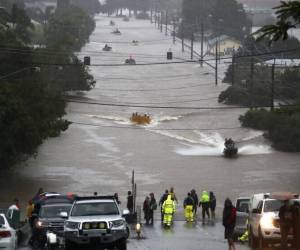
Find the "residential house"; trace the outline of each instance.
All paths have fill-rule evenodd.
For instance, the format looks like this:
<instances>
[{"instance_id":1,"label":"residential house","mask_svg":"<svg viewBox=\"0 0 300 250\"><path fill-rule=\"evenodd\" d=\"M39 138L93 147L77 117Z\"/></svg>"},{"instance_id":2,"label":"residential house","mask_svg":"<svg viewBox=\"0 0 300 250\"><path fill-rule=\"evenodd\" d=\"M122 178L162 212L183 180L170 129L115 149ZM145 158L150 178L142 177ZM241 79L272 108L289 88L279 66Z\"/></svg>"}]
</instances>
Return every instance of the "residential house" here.
<instances>
[{"instance_id":1,"label":"residential house","mask_svg":"<svg viewBox=\"0 0 300 250\"><path fill-rule=\"evenodd\" d=\"M232 55L234 51L236 51L242 46L241 42L234 38L230 37L226 35L222 35L209 40L207 42L208 49L207 47L208 54L213 55L215 55L216 51L216 46L218 43L218 52L219 56L230 55Z\"/></svg>"}]
</instances>

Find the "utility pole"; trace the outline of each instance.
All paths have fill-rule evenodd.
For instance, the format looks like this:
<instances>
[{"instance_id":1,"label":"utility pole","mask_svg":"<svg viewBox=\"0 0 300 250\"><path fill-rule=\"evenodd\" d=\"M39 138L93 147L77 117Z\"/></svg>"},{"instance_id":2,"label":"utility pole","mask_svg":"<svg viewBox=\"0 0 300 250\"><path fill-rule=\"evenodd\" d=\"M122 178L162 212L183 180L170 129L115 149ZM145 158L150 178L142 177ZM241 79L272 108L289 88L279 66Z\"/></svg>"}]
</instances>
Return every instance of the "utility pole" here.
<instances>
[{"instance_id":1,"label":"utility pole","mask_svg":"<svg viewBox=\"0 0 300 250\"><path fill-rule=\"evenodd\" d=\"M169 34L167 33L168 19L168 10L166 10L165 14L166 12L165 17L165 35Z\"/></svg>"},{"instance_id":2,"label":"utility pole","mask_svg":"<svg viewBox=\"0 0 300 250\"><path fill-rule=\"evenodd\" d=\"M216 45L215 52L215 84L217 87L218 83L218 39L216 39L216 42L215 47Z\"/></svg>"},{"instance_id":3,"label":"utility pole","mask_svg":"<svg viewBox=\"0 0 300 250\"><path fill-rule=\"evenodd\" d=\"M163 23L162 25L163 19L162 21L163 17L163 12L161 12L160 17L160 29L161 33L163 29Z\"/></svg>"},{"instance_id":4,"label":"utility pole","mask_svg":"<svg viewBox=\"0 0 300 250\"><path fill-rule=\"evenodd\" d=\"M235 84L235 52L233 49L232 64L232 86L236 85Z\"/></svg>"},{"instance_id":5,"label":"utility pole","mask_svg":"<svg viewBox=\"0 0 300 250\"><path fill-rule=\"evenodd\" d=\"M182 52L184 52L184 25L182 21L181 26L181 34L182 48Z\"/></svg>"},{"instance_id":6,"label":"utility pole","mask_svg":"<svg viewBox=\"0 0 300 250\"><path fill-rule=\"evenodd\" d=\"M202 68L203 66L203 62L204 52L203 48L204 44L204 28L203 17L201 20L201 60L200 64Z\"/></svg>"},{"instance_id":7,"label":"utility pole","mask_svg":"<svg viewBox=\"0 0 300 250\"><path fill-rule=\"evenodd\" d=\"M275 75L275 62L276 62L274 58L274 63L272 65L272 72L271 87L271 101L270 106L272 111L274 108L274 91Z\"/></svg>"},{"instance_id":8,"label":"utility pole","mask_svg":"<svg viewBox=\"0 0 300 250\"><path fill-rule=\"evenodd\" d=\"M254 98L253 94L254 76L254 59L253 55L254 51L254 45L252 40L251 51L251 57L250 74L250 107L252 110L254 102L253 98Z\"/></svg>"},{"instance_id":9,"label":"utility pole","mask_svg":"<svg viewBox=\"0 0 300 250\"><path fill-rule=\"evenodd\" d=\"M194 43L194 34L192 30L191 39L191 60L193 60L193 55L194 51L193 47Z\"/></svg>"},{"instance_id":10,"label":"utility pole","mask_svg":"<svg viewBox=\"0 0 300 250\"><path fill-rule=\"evenodd\" d=\"M150 15L150 21L151 25L153 22L152 17L153 19L153 10L151 6Z\"/></svg>"},{"instance_id":11,"label":"utility pole","mask_svg":"<svg viewBox=\"0 0 300 250\"><path fill-rule=\"evenodd\" d=\"M175 20L173 20L173 43L174 45L176 40L175 27Z\"/></svg>"}]
</instances>

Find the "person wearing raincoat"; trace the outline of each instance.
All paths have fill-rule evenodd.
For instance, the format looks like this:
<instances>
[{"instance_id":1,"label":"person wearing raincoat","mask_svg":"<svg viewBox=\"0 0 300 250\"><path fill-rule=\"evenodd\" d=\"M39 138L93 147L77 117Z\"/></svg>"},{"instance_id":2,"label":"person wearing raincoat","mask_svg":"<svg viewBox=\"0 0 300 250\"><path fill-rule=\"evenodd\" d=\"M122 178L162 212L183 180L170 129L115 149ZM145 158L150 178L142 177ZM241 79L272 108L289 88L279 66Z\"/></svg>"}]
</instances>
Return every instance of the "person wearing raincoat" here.
<instances>
[{"instance_id":1,"label":"person wearing raincoat","mask_svg":"<svg viewBox=\"0 0 300 250\"><path fill-rule=\"evenodd\" d=\"M172 196L170 195L169 194L167 198L164 202L162 206L163 215L163 223L165 227L170 227L172 223L173 219L173 215L174 215L176 209L176 205L174 200L172 200Z\"/></svg>"},{"instance_id":2,"label":"person wearing raincoat","mask_svg":"<svg viewBox=\"0 0 300 250\"><path fill-rule=\"evenodd\" d=\"M206 222L205 221L205 214L206 214L209 220L210 216L209 210L210 206L210 196L208 192L207 191L203 191L200 198L199 208L202 204L202 223Z\"/></svg>"},{"instance_id":3,"label":"person wearing raincoat","mask_svg":"<svg viewBox=\"0 0 300 250\"><path fill-rule=\"evenodd\" d=\"M183 206L184 206L185 217L187 222L193 222L194 218L194 207L195 203L192 197L191 198L191 193L188 193L187 197L185 198Z\"/></svg>"}]
</instances>

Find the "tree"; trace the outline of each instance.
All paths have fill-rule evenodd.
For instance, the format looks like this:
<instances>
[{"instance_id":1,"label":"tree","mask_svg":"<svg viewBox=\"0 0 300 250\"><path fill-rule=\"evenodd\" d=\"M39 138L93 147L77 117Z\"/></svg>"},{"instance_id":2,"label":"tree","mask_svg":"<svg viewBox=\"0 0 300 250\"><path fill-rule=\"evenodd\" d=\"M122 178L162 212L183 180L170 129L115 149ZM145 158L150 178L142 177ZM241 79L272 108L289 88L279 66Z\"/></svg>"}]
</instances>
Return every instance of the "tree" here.
<instances>
[{"instance_id":1,"label":"tree","mask_svg":"<svg viewBox=\"0 0 300 250\"><path fill-rule=\"evenodd\" d=\"M263 27L253 34L258 35L258 39L267 38L271 41L277 41L281 39L286 40L288 37L288 30L295 28L296 28L296 26L300 24L300 3L298 0L296 1L282 1L280 5L274 8L276 11L277 19L277 23L274 25L267 25Z\"/></svg>"},{"instance_id":2,"label":"tree","mask_svg":"<svg viewBox=\"0 0 300 250\"><path fill-rule=\"evenodd\" d=\"M33 29L33 26L30 19L23 8L20 8L17 4L13 4L11 12L11 20L13 24L13 28L15 33L19 35L17 36L25 42L25 43L29 43L30 42L30 38L29 29Z\"/></svg>"},{"instance_id":3,"label":"tree","mask_svg":"<svg viewBox=\"0 0 300 250\"><path fill-rule=\"evenodd\" d=\"M183 22L187 27L192 27L191 29L195 30L199 30L200 23L204 23L205 30L211 30L214 34L214 36L219 36L220 34L224 34L238 39L243 40L245 35L249 34L250 30L251 22L247 17L242 5L237 3L236 0L214 0L210 1L202 0L183 0L182 8Z\"/></svg>"}]
</instances>

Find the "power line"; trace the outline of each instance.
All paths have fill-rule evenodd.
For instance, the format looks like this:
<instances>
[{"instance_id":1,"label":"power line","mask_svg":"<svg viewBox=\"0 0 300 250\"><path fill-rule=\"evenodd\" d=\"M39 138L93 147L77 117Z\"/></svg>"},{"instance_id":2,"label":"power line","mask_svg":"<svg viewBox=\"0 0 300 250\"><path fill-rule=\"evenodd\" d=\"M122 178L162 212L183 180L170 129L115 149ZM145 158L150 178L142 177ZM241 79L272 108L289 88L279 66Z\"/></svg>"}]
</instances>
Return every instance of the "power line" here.
<instances>
[{"instance_id":1,"label":"power line","mask_svg":"<svg viewBox=\"0 0 300 250\"><path fill-rule=\"evenodd\" d=\"M241 106L230 106L210 107L192 107L172 106L162 106L142 105L130 105L124 104L110 103L90 102L85 101L73 100L67 99L68 102L72 103L76 103L87 104L103 106L120 107L131 107L142 108L161 109L183 109L202 110L222 110L241 109L249 109L249 107ZM270 106L256 106L256 108L270 108ZM295 107L299 105L297 105L286 105L284 106ZM278 106L276 107L280 107L282 106Z\"/></svg>"},{"instance_id":2,"label":"power line","mask_svg":"<svg viewBox=\"0 0 300 250\"><path fill-rule=\"evenodd\" d=\"M186 86L170 88L165 88L157 89L159 88L151 89L124 89L106 88L102 88L101 91L112 91L129 92L141 92L164 91L180 89L192 88L206 86L214 86L211 84L197 84L195 85Z\"/></svg>"},{"instance_id":3,"label":"power line","mask_svg":"<svg viewBox=\"0 0 300 250\"><path fill-rule=\"evenodd\" d=\"M154 65L173 64L192 63L199 63L199 60L183 60L185 61L162 62L142 63L138 63L134 65L123 64L93 64L89 66L103 66L101 67L107 66L111 66L109 67L116 66L139 66ZM235 57L236 59L241 58L248 58L261 56L268 55L272 55L284 53L300 51L300 48L297 48L293 49L277 51L262 53L247 55L240 55ZM54 63L36 62L32 62L34 63L42 65L66 66L70 65L68 66L79 65L77 64L67 63L63 64L59 63ZM215 58L210 58L212 59L206 59L202 61L204 62L215 61ZM220 60L232 59L232 57L220 57Z\"/></svg>"}]
</instances>

